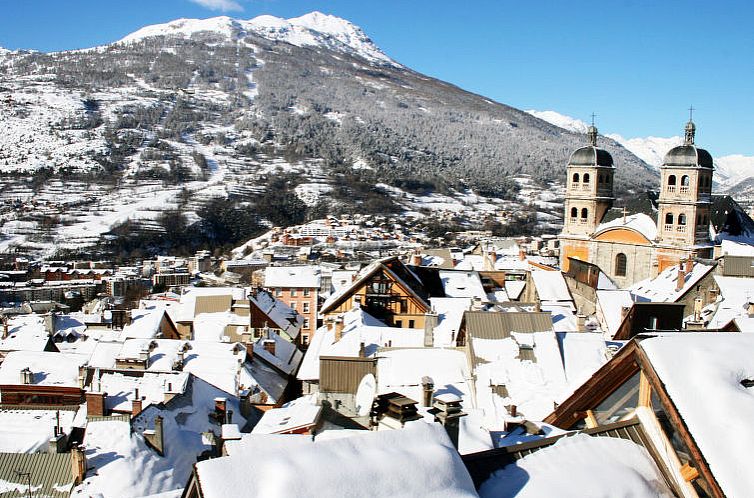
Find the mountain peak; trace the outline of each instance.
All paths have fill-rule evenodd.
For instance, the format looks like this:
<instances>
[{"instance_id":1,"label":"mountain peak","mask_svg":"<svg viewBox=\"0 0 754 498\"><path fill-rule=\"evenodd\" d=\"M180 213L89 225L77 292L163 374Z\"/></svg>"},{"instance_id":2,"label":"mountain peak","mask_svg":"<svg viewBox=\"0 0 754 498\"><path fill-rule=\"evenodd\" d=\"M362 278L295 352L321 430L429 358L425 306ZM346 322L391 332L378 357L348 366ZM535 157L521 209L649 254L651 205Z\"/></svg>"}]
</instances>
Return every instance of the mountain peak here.
<instances>
[{"instance_id":1,"label":"mountain peak","mask_svg":"<svg viewBox=\"0 0 754 498\"><path fill-rule=\"evenodd\" d=\"M189 38L198 33L207 32L218 34L232 40L236 40L251 33L272 40L285 42L298 46L318 46L359 56L371 62L396 64L376 46L361 28L342 18L316 11L295 18L285 19L269 15L261 15L249 20L243 20L222 16L205 19L179 19L166 23L147 26L128 35L116 43L138 42L146 38L165 36L176 36Z\"/></svg>"}]
</instances>

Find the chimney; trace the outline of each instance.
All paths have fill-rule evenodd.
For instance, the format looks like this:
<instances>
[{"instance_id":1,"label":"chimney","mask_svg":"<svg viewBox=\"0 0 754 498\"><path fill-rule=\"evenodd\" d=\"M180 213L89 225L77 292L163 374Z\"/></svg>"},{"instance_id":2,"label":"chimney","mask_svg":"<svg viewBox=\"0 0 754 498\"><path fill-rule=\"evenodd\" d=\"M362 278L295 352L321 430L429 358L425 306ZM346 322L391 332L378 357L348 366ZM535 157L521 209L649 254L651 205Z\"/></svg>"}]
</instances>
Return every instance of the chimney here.
<instances>
[{"instance_id":1,"label":"chimney","mask_svg":"<svg viewBox=\"0 0 754 498\"><path fill-rule=\"evenodd\" d=\"M422 376L423 400L423 406L428 407L432 406L432 398L434 391L434 383L432 378L428 376Z\"/></svg>"},{"instance_id":2,"label":"chimney","mask_svg":"<svg viewBox=\"0 0 754 498\"><path fill-rule=\"evenodd\" d=\"M215 409L215 419L221 423L225 420L226 415L227 403L227 398L223 397L214 397Z\"/></svg>"},{"instance_id":3,"label":"chimney","mask_svg":"<svg viewBox=\"0 0 754 498\"><path fill-rule=\"evenodd\" d=\"M71 469L74 480L74 485L77 485L82 482L86 474L87 468L87 463L84 451L83 446L75 446L71 448Z\"/></svg>"},{"instance_id":4,"label":"chimney","mask_svg":"<svg viewBox=\"0 0 754 498\"><path fill-rule=\"evenodd\" d=\"M274 339L263 340L263 349L273 356L275 356L276 350L276 343Z\"/></svg>"},{"instance_id":5,"label":"chimney","mask_svg":"<svg viewBox=\"0 0 754 498\"><path fill-rule=\"evenodd\" d=\"M150 446L155 449L160 456L164 456L164 446L163 423L163 418L159 415L154 418L154 430L147 430L143 431L143 436Z\"/></svg>"},{"instance_id":6,"label":"chimney","mask_svg":"<svg viewBox=\"0 0 754 498\"><path fill-rule=\"evenodd\" d=\"M678 270L678 274L677 279L675 291L677 292L683 289L685 285L685 279L686 275L685 266L682 259L679 264Z\"/></svg>"},{"instance_id":7,"label":"chimney","mask_svg":"<svg viewBox=\"0 0 754 498\"><path fill-rule=\"evenodd\" d=\"M92 416L105 416L105 400L108 393L100 392L87 392L86 395L87 415Z\"/></svg>"},{"instance_id":8,"label":"chimney","mask_svg":"<svg viewBox=\"0 0 754 498\"><path fill-rule=\"evenodd\" d=\"M754 317L754 299L751 298L748 300L747 313L749 317Z\"/></svg>"},{"instance_id":9,"label":"chimney","mask_svg":"<svg viewBox=\"0 0 754 498\"><path fill-rule=\"evenodd\" d=\"M697 296L694 301L694 322L701 322L701 316L703 305L703 301L701 296ZM752 305L750 302L749 307L749 313L752 314Z\"/></svg>"},{"instance_id":10,"label":"chimney","mask_svg":"<svg viewBox=\"0 0 754 498\"><path fill-rule=\"evenodd\" d=\"M582 332L586 331L586 315L582 314L583 313L578 313L577 316L577 331Z\"/></svg>"},{"instance_id":11,"label":"chimney","mask_svg":"<svg viewBox=\"0 0 754 498\"><path fill-rule=\"evenodd\" d=\"M358 354L359 358L366 358L365 343L362 341L359 346L359 352Z\"/></svg>"},{"instance_id":12,"label":"chimney","mask_svg":"<svg viewBox=\"0 0 754 498\"><path fill-rule=\"evenodd\" d=\"M526 260L526 251L522 246L519 250L519 260L522 261Z\"/></svg>"},{"instance_id":13,"label":"chimney","mask_svg":"<svg viewBox=\"0 0 754 498\"><path fill-rule=\"evenodd\" d=\"M148 349L144 349L139 352L139 361L143 363L145 371L149 366L150 355L150 351Z\"/></svg>"},{"instance_id":14,"label":"chimney","mask_svg":"<svg viewBox=\"0 0 754 498\"><path fill-rule=\"evenodd\" d=\"M132 401L132 406L131 415L135 417L137 414L141 413L143 405L142 398L139 397L139 393L137 388L135 391L135 396L133 400Z\"/></svg>"},{"instance_id":15,"label":"chimney","mask_svg":"<svg viewBox=\"0 0 754 498\"><path fill-rule=\"evenodd\" d=\"M455 394L448 393L435 397L434 407L435 411L435 421L443 425L456 450L458 447L458 440L459 434L460 418L467 415L462 411L461 398Z\"/></svg>"},{"instance_id":16,"label":"chimney","mask_svg":"<svg viewBox=\"0 0 754 498\"><path fill-rule=\"evenodd\" d=\"M24 385L29 385L33 384L33 380L34 376L33 372L28 368L30 367L26 367L20 371L20 383Z\"/></svg>"},{"instance_id":17,"label":"chimney","mask_svg":"<svg viewBox=\"0 0 754 498\"><path fill-rule=\"evenodd\" d=\"M339 316L335 320L334 326L335 328L335 340L336 342L341 340L344 327L344 325L343 318Z\"/></svg>"},{"instance_id":18,"label":"chimney","mask_svg":"<svg viewBox=\"0 0 754 498\"><path fill-rule=\"evenodd\" d=\"M184 367L185 353L183 349L179 349L176 353L176 359L173 366L173 370L180 371L182 371L183 367Z\"/></svg>"},{"instance_id":19,"label":"chimney","mask_svg":"<svg viewBox=\"0 0 754 498\"><path fill-rule=\"evenodd\" d=\"M694 262L694 257L693 252L685 261L685 272L686 274L690 274L693 270Z\"/></svg>"},{"instance_id":20,"label":"chimney","mask_svg":"<svg viewBox=\"0 0 754 498\"><path fill-rule=\"evenodd\" d=\"M7 316L3 315L2 318L2 339L6 339L8 337L9 333L9 321Z\"/></svg>"},{"instance_id":21,"label":"chimney","mask_svg":"<svg viewBox=\"0 0 754 498\"><path fill-rule=\"evenodd\" d=\"M412 254L411 261L411 265L416 266L421 266L422 262L422 257L418 249Z\"/></svg>"},{"instance_id":22,"label":"chimney","mask_svg":"<svg viewBox=\"0 0 754 498\"><path fill-rule=\"evenodd\" d=\"M254 346L253 342L249 341L249 342L244 343L244 345L246 349L247 361L251 361L253 357Z\"/></svg>"},{"instance_id":23,"label":"chimney","mask_svg":"<svg viewBox=\"0 0 754 498\"><path fill-rule=\"evenodd\" d=\"M439 317L433 310L425 314L424 331L424 347L434 347L434 342L433 333L439 322Z\"/></svg>"}]
</instances>

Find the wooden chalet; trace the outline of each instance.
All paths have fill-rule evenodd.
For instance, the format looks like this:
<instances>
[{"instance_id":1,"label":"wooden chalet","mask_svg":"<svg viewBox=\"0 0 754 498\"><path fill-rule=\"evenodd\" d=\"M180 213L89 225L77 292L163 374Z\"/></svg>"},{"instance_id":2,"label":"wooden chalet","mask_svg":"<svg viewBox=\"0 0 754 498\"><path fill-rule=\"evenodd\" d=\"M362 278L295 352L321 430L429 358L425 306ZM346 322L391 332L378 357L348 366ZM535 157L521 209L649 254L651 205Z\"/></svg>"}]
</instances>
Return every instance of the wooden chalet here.
<instances>
[{"instance_id":1,"label":"wooden chalet","mask_svg":"<svg viewBox=\"0 0 754 498\"><path fill-rule=\"evenodd\" d=\"M320 312L326 321L334 320L336 316L351 310L356 302L372 316L383 321L389 326L405 328L424 328L425 313L430 312L429 294L424 285L396 256L376 261L364 270L357 280L327 301Z\"/></svg>"}]
</instances>

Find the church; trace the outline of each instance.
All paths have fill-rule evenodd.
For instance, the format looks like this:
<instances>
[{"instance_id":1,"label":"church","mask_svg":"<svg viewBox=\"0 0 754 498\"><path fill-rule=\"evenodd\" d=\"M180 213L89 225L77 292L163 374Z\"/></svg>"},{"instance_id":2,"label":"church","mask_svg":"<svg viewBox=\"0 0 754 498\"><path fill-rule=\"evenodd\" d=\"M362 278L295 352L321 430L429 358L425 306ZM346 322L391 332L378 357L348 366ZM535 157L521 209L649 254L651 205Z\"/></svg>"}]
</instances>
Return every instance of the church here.
<instances>
[{"instance_id":1,"label":"church","mask_svg":"<svg viewBox=\"0 0 754 498\"><path fill-rule=\"evenodd\" d=\"M658 196L650 211L656 218L644 213L627 214L625 207L622 212L612 207L614 202L613 181L616 167L610 154L597 146L598 131L593 125L588 128L589 145L579 148L571 154L567 167L564 227L559 236L561 270L568 271L572 259L595 263L620 289L655 276L667 268L689 258L710 259L717 256L716 251L722 239L728 238L750 242L749 235L754 236L754 224L745 212L728 196L712 196L713 159L709 152L694 145L696 126L691 120L686 124L684 143L668 151L660 168L660 188Z\"/></svg>"}]
</instances>

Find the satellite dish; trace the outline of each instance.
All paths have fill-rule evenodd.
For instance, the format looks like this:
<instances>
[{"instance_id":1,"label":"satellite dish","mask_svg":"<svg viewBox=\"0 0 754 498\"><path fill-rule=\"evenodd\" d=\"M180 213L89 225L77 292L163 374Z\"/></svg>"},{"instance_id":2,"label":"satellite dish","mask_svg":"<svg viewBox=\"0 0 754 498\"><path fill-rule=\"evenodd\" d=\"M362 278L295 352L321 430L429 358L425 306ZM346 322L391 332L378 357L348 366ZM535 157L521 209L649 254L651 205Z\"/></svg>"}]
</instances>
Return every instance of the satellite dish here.
<instances>
[{"instance_id":1,"label":"satellite dish","mask_svg":"<svg viewBox=\"0 0 754 498\"><path fill-rule=\"evenodd\" d=\"M355 401L355 408L358 416L365 416L369 415L376 392L376 380L373 374L369 373L362 378L356 392Z\"/></svg>"}]
</instances>

